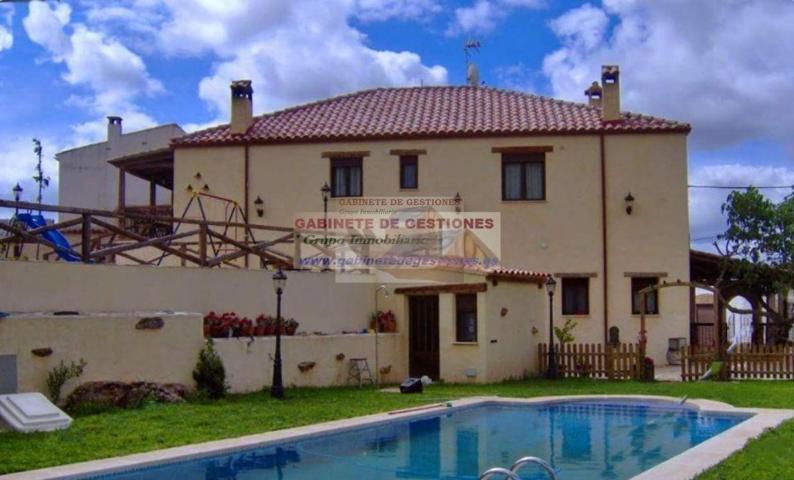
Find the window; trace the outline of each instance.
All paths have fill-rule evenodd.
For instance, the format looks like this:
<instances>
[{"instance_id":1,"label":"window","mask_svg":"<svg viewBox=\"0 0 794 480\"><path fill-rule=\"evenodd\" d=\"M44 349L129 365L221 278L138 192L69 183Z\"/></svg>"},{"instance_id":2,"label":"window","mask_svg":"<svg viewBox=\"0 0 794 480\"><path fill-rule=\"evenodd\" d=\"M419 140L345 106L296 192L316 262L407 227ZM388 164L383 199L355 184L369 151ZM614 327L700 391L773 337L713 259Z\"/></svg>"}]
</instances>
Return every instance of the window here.
<instances>
[{"instance_id":1,"label":"window","mask_svg":"<svg viewBox=\"0 0 794 480\"><path fill-rule=\"evenodd\" d=\"M399 157L400 163L400 189L418 189L418 155L402 155Z\"/></svg>"},{"instance_id":2,"label":"window","mask_svg":"<svg viewBox=\"0 0 794 480\"><path fill-rule=\"evenodd\" d=\"M353 197L362 196L362 158L350 157L352 158L331 158L331 193L332 197Z\"/></svg>"},{"instance_id":3,"label":"window","mask_svg":"<svg viewBox=\"0 0 794 480\"><path fill-rule=\"evenodd\" d=\"M458 294L456 297L456 342L477 342L477 294Z\"/></svg>"},{"instance_id":4,"label":"window","mask_svg":"<svg viewBox=\"0 0 794 480\"><path fill-rule=\"evenodd\" d=\"M632 304L632 314L639 315L641 311L641 296L638 291L658 283L658 278L654 277L633 277L631 280ZM654 290L646 295L646 314L658 314L659 312L658 290Z\"/></svg>"},{"instance_id":5,"label":"window","mask_svg":"<svg viewBox=\"0 0 794 480\"><path fill-rule=\"evenodd\" d=\"M562 313L565 315L589 315L589 278L571 278L562 278Z\"/></svg>"},{"instance_id":6,"label":"window","mask_svg":"<svg viewBox=\"0 0 794 480\"><path fill-rule=\"evenodd\" d=\"M545 157L543 153L532 153L528 154L502 154L502 198L507 201L528 200L545 200Z\"/></svg>"}]
</instances>

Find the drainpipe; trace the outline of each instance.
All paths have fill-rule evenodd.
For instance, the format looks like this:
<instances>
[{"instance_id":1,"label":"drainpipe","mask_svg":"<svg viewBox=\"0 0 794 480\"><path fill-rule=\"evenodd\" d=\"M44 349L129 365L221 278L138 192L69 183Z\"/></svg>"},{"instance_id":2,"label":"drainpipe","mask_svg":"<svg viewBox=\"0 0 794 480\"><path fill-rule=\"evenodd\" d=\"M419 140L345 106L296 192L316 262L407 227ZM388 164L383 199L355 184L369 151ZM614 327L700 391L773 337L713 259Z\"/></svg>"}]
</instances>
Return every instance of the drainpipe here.
<instances>
[{"instance_id":1,"label":"drainpipe","mask_svg":"<svg viewBox=\"0 0 794 480\"><path fill-rule=\"evenodd\" d=\"M605 137L603 133L600 136L600 162L601 184L601 199L602 221L602 242L603 296L603 323L604 345L608 344L609 339L608 334L609 327L608 312L608 245L607 222L607 195L605 145Z\"/></svg>"},{"instance_id":2,"label":"drainpipe","mask_svg":"<svg viewBox=\"0 0 794 480\"><path fill-rule=\"evenodd\" d=\"M249 189L250 185L249 183L250 167L249 148L249 144L247 141L244 146L244 184L243 188L244 194L244 212L246 223L251 223L249 208ZM249 236L249 228L244 228L245 242L248 243L250 239ZM249 254L246 253L244 260L244 264L247 269L249 266Z\"/></svg>"}]
</instances>

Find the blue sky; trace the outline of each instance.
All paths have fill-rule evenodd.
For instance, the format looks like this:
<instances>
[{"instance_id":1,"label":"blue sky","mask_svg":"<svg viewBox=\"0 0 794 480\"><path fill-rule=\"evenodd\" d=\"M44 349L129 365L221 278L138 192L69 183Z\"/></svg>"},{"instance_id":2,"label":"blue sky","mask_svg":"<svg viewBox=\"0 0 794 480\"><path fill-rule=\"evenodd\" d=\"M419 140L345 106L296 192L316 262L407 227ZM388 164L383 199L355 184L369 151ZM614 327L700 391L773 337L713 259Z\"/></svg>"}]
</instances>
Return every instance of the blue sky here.
<instances>
[{"instance_id":1,"label":"blue sky","mask_svg":"<svg viewBox=\"0 0 794 480\"><path fill-rule=\"evenodd\" d=\"M543 0L153 0L65 0L60 2L0 3L0 196L6 199L17 180L32 193L32 136L43 139L48 173L55 180L46 197L51 202L57 198L57 164L51 159L57 150L103 139L105 115L123 115L126 131L174 121L191 130L227 120L228 84L232 78L253 78L257 113L359 89L380 86L464 83L465 71L462 45L465 39L478 39L483 47L475 57L486 85L582 101L584 88L598 77L601 63L621 64L623 109L688 121L695 127L690 139L690 183L723 185L746 184L794 184L794 57L789 50L794 41L794 3L790 0L609 0L588 2ZM719 207L727 191L690 191L692 238L707 238L722 230ZM786 191L770 190L772 198L782 198Z\"/></svg>"}]
</instances>

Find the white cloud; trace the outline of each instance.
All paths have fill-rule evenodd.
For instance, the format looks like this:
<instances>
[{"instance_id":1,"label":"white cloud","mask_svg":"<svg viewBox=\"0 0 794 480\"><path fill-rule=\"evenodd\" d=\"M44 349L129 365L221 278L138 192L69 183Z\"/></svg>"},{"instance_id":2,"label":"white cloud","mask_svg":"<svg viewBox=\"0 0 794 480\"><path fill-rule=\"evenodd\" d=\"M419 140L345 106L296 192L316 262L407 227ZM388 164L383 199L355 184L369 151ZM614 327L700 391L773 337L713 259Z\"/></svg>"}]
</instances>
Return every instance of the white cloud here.
<instances>
[{"instance_id":1,"label":"white cloud","mask_svg":"<svg viewBox=\"0 0 794 480\"><path fill-rule=\"evenodd\" d=\"M165 0L171 14L170 20L164 25L160 39L162 48L171 54L193 55L209 51L222 60L213 66L213 72L199 82L199 97L206 101L217 114L220 121L226 121L229 104L229 82L234 79L248 78L254 81L256 111L267 111L305 101L370 87L445 83L447 70L440 66L426 66L416 53L373 49L366 45L366 36L349 25L349 19L361 12L360 5L347 0L290 2L285 0L268 2L266 8L251 8L248 1L238 0L220 8L217 3L199 0L178 1Z\"/></svg>"},{"instance_id":2,"label":"white cloud","mask_svg":"<svg viewBox=\"0 0 794 480\"><path fill-rule=\"evenodd\" d=\"M9 49L13 46L13 34L11 28L14 10L12 5L0 4L0 52Z\"/></svg>"},{"instance_id":3,"label":"white cloud","mask_svg":"<svg viewBox=\"0 0 794 480\"><path fill-rule=\"evenodd\" d=\"M454 20L447 29L447 36L455 36L461 34L486 34L492 31L510 14L513 9L520 8L540 9L546 7L546 2L542 0L476 0L473 4L455 9L454 14Z\"/></svg>"},{"instance_id":4,"label":"white cloud","mask_svg":"<svg viewBox=\"0 0 794 480\"><path fill-rule=\"evenodd\" d=\"M727 163L718 165L707 166L695 169L690 175L689 183L693 185L736 186L754 185L759 186L794 185L794 168L766 166L755 166L736 163ZM721 212L721 207L726 200L731 190L719 189L690 189L689 204L692 242L697 248L711 250L711 245L716 239L716 235L724 233L726 226L725 220ZM793 192L788 189L763 189L762 193L775 202L779 202L787 195Z\"/></svg>"},{"instance_id":5,"label":"white cloud","mask_svg":"<svg viewBox=\"0 0 794 480\"><path fill-rule=\"evenodd\" d=\"M621 65L622 100L624 109L659 115L690 122L694 128L692 138L696 146L705 147L725 146L750 139L764 138L792 143L794 136L794 109L789 107L794 96L794 83L790 80L794 67L794 57L790 51L794 41L794 2L738 0L727 2L721 0L648 2L632 0L605 0L601 8L588 5L570 11L551 23L552 28L561 40L562 46L544 58L544 72L549 79L555 96L583 102L583 89L593 80L600 78L600 65L616 63ZM608 29L607 18L613 22L614 28Z\"/></svg>"},{"instance_id":6,"label":"white cloud","mask_svg":"<svg viewBox=\"0 0 794 480\"><path fill-rule=\"evenodd\" d=\"M605 12L599 8L594 7L588 3L578 8L571 10L554 20L550 23L552 30L567 43L587 51L597 46L602 42L609 20Z\"/></svg>"},{"instance_id":7,"label":"white cloud","mask_svg":"<svg viewBox=\"0 0 794 480\"><path fill-rule=\"evenodd\" d=\"M390 19L415 20L426 20L431 16L440 12L442 9L441 5L435 0L357 0L356 11L355 15L363 21L384 21Z\"/></svg>"},{"instance_id":8,"label":"white cloud","mask_svg":"<svg viewBox=\"0 0 794 480\"><path fill-rule=\"evenodd\" d=\"M44 2L33 2L23 24L30 39L45 48L55 63L62 63L67 67L63 75L64 81L73 86L85 89L87 93L72 95L67 101L69 105L87 109L90 114L98 116L96 120L73 126L75 137L67 143L71 146L104 138L104 116L112 114L126 117L128 126L141 128L153 125L155 120L140 111L134 101L141 95L153 95L163 91L162 84L150 76L143 60L120 42L82 24L71 24L71 8L65 4L50 6Z\"/></svg>"}]
</instances>

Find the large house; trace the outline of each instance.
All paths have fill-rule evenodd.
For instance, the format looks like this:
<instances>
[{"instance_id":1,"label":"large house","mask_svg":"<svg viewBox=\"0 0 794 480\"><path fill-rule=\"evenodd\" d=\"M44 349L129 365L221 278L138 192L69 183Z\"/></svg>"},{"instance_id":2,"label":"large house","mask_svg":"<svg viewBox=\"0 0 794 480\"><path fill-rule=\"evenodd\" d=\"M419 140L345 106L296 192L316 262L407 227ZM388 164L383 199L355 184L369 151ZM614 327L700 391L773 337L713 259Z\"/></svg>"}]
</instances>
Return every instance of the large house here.
<instances>
[{"instance_id":1,"label":"large house","mask_svg":"<svg viewBox=\"0 0 794 480\"><path fill-rule=\"evenodd\" d=\"M321 186L327 182L331 187L330 211L348 197L460 196L467 211L498 212L501 216L501 264L505 267L552 273L562 285L555 299L555 318L572 318L579 324L573 334L581 342L607 342L611 327L618 327L621 341L636 342L640 316L637 291L659 281L689 280L689 232L687 186L687 137L691 127L685 123L622 111L620 107L620 72L616 66L604 66L601 86L596 81L586 92L588 103L573 103L524 93L477 86L445 86L371 89L253 117L253 91L250 81L233 82L231 123L186 135L173 141L174 211L183 212L198 178L214 195L234 200L244 207L251 222L273 225L290 225L296 212L322 210ZM686 289L667 289L648 298L649 355L662 362L669 338L689 336L690 297ZM209 216L222 220L223 209L208 209Z\"/></svg>"}]
</instances>

